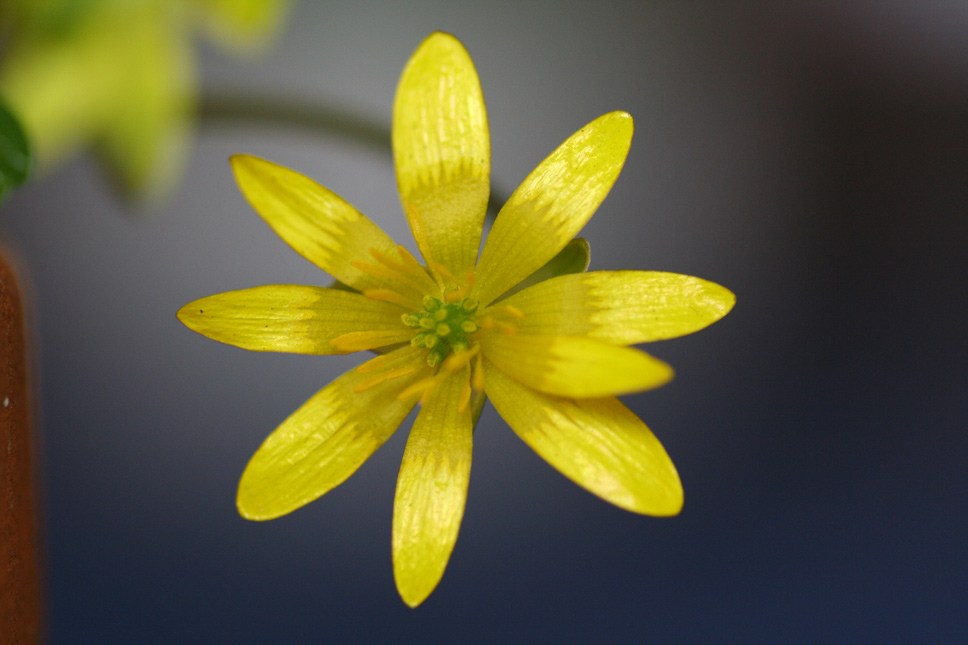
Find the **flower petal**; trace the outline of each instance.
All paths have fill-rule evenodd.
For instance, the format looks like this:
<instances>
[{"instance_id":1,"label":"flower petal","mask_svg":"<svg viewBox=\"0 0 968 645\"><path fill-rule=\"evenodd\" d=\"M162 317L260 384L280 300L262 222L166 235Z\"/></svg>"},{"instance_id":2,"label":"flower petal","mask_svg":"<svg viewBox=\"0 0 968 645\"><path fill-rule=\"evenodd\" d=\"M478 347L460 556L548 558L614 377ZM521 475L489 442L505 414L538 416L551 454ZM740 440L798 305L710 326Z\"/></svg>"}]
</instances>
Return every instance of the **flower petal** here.
<instances>
[{"instance_id":1,"label":"flower petal","mask_svg":"<svg viewBox=\"0 0 968 645\"><path fill-rule=\"evenodd\" d=\"M333 339L352 333L380 331L388 332L386 345L409 340L414 332L403 325L400 318L403 311L398 305L371 299L357 293L320 287L292 285L271 285L223 293L200 299L186 305L179 310L177 316L190 329L215 340L249 350L289 352L308 354L327 354L346 353L343 348L334 346Z\"/></svg>"},{"instance_id":2,"label":"flower petal","mask_svg":"<svg viewBox=\"0 0 968 645\"><path fill-rule=\"evenodd\" d=\"M524 315L514 322L521 333L586 336L610 343L626 345L668 339L698 331L725 316L735 303L735 296L728 290L714 283L690 276L672 273L631 271L598 271L556 277L537 284L504 300L500 304L514 307Z\"/></svg>"},{"instance_id":3,"label":"flower petal","mask_svg":"<svg viewBox=\"0 0 968 645\"><path fill-rule=\"evenodd\" d=\"M394 504L392 549L395 579L400 596L410 607L415 607L425 600L437 585L443 574L456 541L465 506L470 471L473 428L471 405L460 411L460 397L470 377L466 368L447 377L432 392L418 415L408 440L398 480Z\"/></svg>"},{"instance_id":4,"label":"flower petal","mask_svg":"<svg viewBox=\"0 0 968 645\"><path fill-rule=\"evenodd\" d=\"M614 397L594 399L567 399L542 394L522 385L485 360L485 389L496 409L519 437L557 470L587 490L620 507L633 512L659 516L675 515L681 510L683 499L682 487L674 465L655 436L633 413Z\"/></svg>"},{"instance_id":5,"label":"flower petal","mask_svg":"<svg viewBox=\"0 0 968 645\"><path fill-rule=\"evenodd\" d=\"M569 241L559 253L540 268L506 292L502 298L501 302L512 295L536 284L557 276L574 273L579 273L587 271L590 261L590 246L585 238L578 237Z\"/></svg>"},{"instance_id":6,"label":"flower petal","mask_svg":"<svg viewBox=\"0 0 968 645\"><path fill-rule=\"evenodd\" d=\"M230 159L239 187L252 206L280 236L296 251L341 282L359 291L386 288L399 289L402 285L387 275L389 269L380 263L379 258L396 258L398 263L403 264L398 247L379 227L336 194L301 174L265 160L245 155L235 155ZM426 272L409 275L408 279L416 281L423 287L433 288L434 284ZM402 275L399 270L392 273ZM383 275L379 275L382 266Z\"/></svg>"},{"instance_id":7,"label":"flower petal","mask_svg":"<svg viewBox=\"0 0 968 645\"><path fill-rule=\"evenodd\" d=\"M413 407L414 401L397 401L397 394L426 374L419 368L426 367L420 350L408 347L373 360L382 362L381 369L402 371L413 366L415 371L389 379L374 379L373 372L354 370L346 373L321 390L281 424L264 442L249 461L239 484L237 504L241 516L253 520L268 520L284 515L312 501L343 482L392 435Z\"/></svg>"},{"instance_id":8,"label":"flower petal","mask_svg":"<svg viewBox=\"0 0 968 645\"><path fill-rule=\"evenodd\" d=\"M478 77L470 57L460 42L451 35L437 32L431 35L418 47L403 71L395 98L392 130L394 155L399 192L415 238L428 264L441 263L453 274L460 277L474 267L478 254L489 193L490 159L489 131L483 97Z\"/></svg>"},{"instance_id":9,"label":"flower petal","mask_svg":"<svg viewBox=\"0 0 968 645\"><path fill-rule=\"evenodd\" d=\"M633 130L632 117L624 112L612 112L596 119L570 137L532 172L512 195L497 217L484 245L477 271L476 298L485 306L554 257L587 222L604 199L620 172L629 149Z\"/></svg>"},{"instance_id":10,"label":"flower petal","mask_svg":"<svg viewBox=\"0 0 968 645\"><path fill-rule=\"evenodd\" d=\"M618 347L588 338L578 337L493 333L481 334L481 345L484 356L492 361L500 369L527 386L546 393L569 397L597 397L630 393L657 387L667 383L673 377L673 370L668 364L634 348Z\"/></svg>"}]
</instances>

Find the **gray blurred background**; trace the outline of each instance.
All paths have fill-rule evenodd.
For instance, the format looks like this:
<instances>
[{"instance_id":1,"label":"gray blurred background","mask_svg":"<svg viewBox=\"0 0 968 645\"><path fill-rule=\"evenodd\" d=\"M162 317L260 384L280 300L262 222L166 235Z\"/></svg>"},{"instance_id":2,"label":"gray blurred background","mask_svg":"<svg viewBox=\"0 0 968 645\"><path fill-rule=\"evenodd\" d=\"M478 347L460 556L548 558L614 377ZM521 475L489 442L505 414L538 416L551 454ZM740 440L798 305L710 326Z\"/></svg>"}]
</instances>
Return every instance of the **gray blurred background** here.
<instances>
[{"instance_id":1,"label":"gray blurred background","mask_svg":"<svg viewBox=\"0 0 968 645\"><path fill-rule=\"evenodd\" d=\"M663 441L683 477L687 503L679 518L643 518L609 506L566 480L530 451L489 407L478 425L467 511L457 546L439 589L417 611L406 608L394 589L390 556L391 506L406 431L401 431L344 485L294 514L268 523L246 522L234 510L235 487L248 458L279 421L359 358L249 353L196 336L174 319L177 308L201 296L264 283L328 284L329 278L288 248L245 203L232 179L226 157L237 152L260 155L309 175L343 196L410 248L389 155L322 132L205 120L179 194L149 217L135 216L114 196L96 165L82 158L16 194L0 212L1 238L21 256L31 290L49 635L54 643L471 642L952 642L968 638L968 502L966 242L968 238L968 2L887 0L880 2L301 2L276 46L264 58L239 62L205 50L201 73L205 92L237 90L328 105L388 125L397 77L413 49L432 30L451 31L464 42L480 72L492 132L492 182L506 194L564 138L601 113L624 108L636 118L636 133L624 173L583 234L592 244L592 269L672 270L720 282L739 296L733 314L697 335L647 347L677 368L677 380L662 389L624 398Z\"/></svg>"}]
</instances>

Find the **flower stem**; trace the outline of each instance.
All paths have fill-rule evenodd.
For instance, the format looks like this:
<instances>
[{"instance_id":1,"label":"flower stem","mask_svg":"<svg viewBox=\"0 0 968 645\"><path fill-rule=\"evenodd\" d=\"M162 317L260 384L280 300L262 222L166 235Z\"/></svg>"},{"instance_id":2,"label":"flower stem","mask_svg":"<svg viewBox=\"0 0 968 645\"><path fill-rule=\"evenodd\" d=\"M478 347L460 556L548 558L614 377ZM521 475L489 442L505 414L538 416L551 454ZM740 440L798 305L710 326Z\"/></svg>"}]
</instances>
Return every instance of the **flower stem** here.
<instances>
[{"instance_id":1,"label":"flower stem","mask_svg":"<svg viewBox=\"0 0 968 645\"><path fill-rule=\"evenodd\" d=\"M214 124L224 122L236 122L314 131L337 136L380 152L392 152L391 132L388 126L351 111L328 104L290 98L278 99L258 95L226 92L205 94L201 99L200 114L202 124ZM493 218L507 199L507 194L492 187L487 211Z\"/></svg>"},{"instance_id":2,"label":"flower stem","mask_svg":"<svg viewBox=\"0 0 968 645\"><path fill-rule=\"evenodd\" d=\"M33 481L31 471L32 440L28 407L29 396L26 381L26 356L23 317L23 305L15 276L4 255L0 251L0 450L4 451L0 459L0 641L7 643L34 643L40 640L41 603Z\"/></svg>"}]
</instances>

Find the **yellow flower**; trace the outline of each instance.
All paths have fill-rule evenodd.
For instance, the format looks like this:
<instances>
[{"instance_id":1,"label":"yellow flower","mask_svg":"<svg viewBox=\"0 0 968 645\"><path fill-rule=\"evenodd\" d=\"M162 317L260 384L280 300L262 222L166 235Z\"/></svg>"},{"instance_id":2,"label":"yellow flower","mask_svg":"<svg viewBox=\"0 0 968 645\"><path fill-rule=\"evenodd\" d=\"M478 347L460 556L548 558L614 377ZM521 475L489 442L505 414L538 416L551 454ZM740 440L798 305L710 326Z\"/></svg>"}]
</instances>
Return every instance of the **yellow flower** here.
<instances>
[{"instance_id":1,"label":"yellow flower","mask_svg":"<svg viewBox=\"0 0 968 645\"><path fill-rule=\"evenodd\" d=\"M419 400L422 404L406 445L394 502L392 549L397 588L407 605L418 606L438 584L453 549L464 510L470 470L474 412L487 396L514 431L554 467L586 489L629 511L661 516L677 514L682 504L682 488L673 464L652 432L614 396L656 387L673 377L670 366L628 345L669 338L696 331L725 315L735 300L728 290L697 278L669 273L631 271L578 273L556 276L502 297L562 252L603 200L622 168L632 136L632 118L624 112L607 113L576 132L522 182L499 214L477 261L489 192L490 157L488 124L478 77L466 50L453 36L435 32L417 49L402 74L394 105L393 146L400 197L424 264L340 197L298 173L250 156L231 159L239 186L254 208L295 250L352 289L284 285L258 287L211 296L186 305L177 315L188 327L211 338L251 350L329 354L378 349L382 354L340 377L310 399L269 436L250 461L240 481L237 503L243 517L261 521L287 514L339 485L389 438Z\"/></svg>"},{"instance_id":2,"label":"yellow flower","mask_svg":"<svg viewBox=\"0 0 968 645\"><path fill-rule=\"evenodd\" d=\"M287 5L285 0L91 0L81 3L71 0L8 0L0 10L0 25L9 33L0 70L0 92L23 124L41 169L49 168L87 145L94 145L126 189L142 197L160 195L170 188L186 155L195 100L196 77L191 41L196 31L203 31L226 48L244 49L265 40L280 23Z\"/></svg>"}]
</instances>

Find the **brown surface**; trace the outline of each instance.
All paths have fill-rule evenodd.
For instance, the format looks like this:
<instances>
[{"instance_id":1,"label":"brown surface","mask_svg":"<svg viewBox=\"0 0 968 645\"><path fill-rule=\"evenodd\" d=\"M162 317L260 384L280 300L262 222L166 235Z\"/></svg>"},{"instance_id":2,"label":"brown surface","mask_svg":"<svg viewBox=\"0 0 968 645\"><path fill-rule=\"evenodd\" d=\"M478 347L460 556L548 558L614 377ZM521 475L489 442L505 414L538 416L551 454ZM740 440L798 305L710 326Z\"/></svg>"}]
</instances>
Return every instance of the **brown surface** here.
<instances>
[{"instance_id":1,"label":"brown surface","mask_svg":"<svg viewBox=\"0 0 968 645\"><path fill-rule=\"evenodd\" d=\"M36 541L33 483L31 473L31 440L28 409L28 390L26 384L26 359L22 303L16 279L5 258L0 254L0 642L7 644L34 643L40 639L40 596Z\"/></svg>"}]
</instances>

